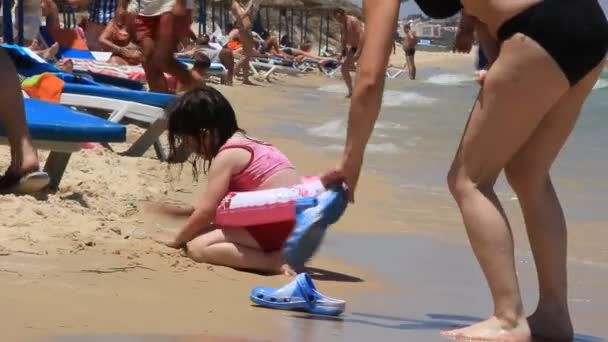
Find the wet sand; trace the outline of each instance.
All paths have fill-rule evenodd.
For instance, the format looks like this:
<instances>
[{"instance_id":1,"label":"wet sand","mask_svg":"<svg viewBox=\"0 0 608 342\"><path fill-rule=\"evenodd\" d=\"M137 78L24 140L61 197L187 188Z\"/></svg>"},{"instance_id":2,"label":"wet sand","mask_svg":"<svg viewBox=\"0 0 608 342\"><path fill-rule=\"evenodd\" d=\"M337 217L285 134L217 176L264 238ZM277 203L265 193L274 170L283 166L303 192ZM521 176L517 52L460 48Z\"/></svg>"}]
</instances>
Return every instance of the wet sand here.
<instances>
[{"instance_id":1,"label":"wet sand","mask_svg":"<svg viewBox=\"0 0 608 342\"><path fill-rule=\"evenodd\" d=\"M439 335L440 330L450 329L481 320L491 312L489 293L482 275L468 246L455 243L439 242L435 239L402 235L382 236L341 233L334 233L329 237L322 254L335 258L346 259L365 268L379 271L378 275L393 285L389 288L359 292L353 296L348 296L347 312L339 318L326 317L256 308L251 310L263 317L276 335L272 337L267 335L268 340L300 342L327 341L447 341ZM608 315L608 300L605 296L605 290L608 286L608 270L604 267L586 265L574 262L569 265L571 286L569 301L576 329L575 341L586 342L608 341L608 330L605 325L605 319ZM49 340L60 342L82 341L109 342L132 341L217 341L211 337L197 335L178 337L165 336L95 337L78 336L57 338ZM530 257L519 255L516 260L526 308L530 313L536 302L536 284ZM320 290L327 295L345 297L341 289L327 287L321 282ZM243 337L242 341L252 341Z\"/></svg>"}]
</instances>

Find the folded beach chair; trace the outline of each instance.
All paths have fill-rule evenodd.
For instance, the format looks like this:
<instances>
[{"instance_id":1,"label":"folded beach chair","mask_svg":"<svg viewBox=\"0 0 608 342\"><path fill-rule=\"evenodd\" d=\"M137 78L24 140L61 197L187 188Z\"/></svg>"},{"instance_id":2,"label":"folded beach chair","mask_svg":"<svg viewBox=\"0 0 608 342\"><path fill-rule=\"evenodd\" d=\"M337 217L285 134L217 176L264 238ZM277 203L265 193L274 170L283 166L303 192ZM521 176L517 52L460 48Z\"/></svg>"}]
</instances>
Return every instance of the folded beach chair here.
<instances>
[{"instance_id":1,"label":"folded beach chair","mask_svg":"<svg viewBox=\"0 0 608 342\"><path fill-rule=\"evenodd\" d=\"M307 59L305 58L301 65L305 65L305 68L311 68L320 70L324 75L331 78L335 74L341 69L343 63L336 61L331 61L322 65L319 61L311 59Z\"/></svg>"},{"instance_id":2,"label":"folded beach chair","mask_svg":"<svg viewBox=\"0 0 608 342\"><path fill-rule=\"evenodd\" d=\"M293 66L293 61L286 62L285 60L277 58L253 57L250 62L250 67L255 76L259 76L263 79L268 81L271 75L276 72L291 75L293 76L302 74L302 71L297 68Z\"/></svg>"},{"instance_id":3,"label":"folded beach chair","mask_svg":"<svg viewBox=\"0 0 608 342\"><path fill-rule=\"evenodd\" d=\"M44 171L50 176L50 185L53 189L58 187L70 158L71 154L81 149L82 143L92 141L104 143L117 142L123 142L127 139L125 126L72 110L67 107L33 99L25 99L25 107L27 124L35 147L51 151L44 167ZM0 143L8 144L3 127L0 124Z\"/></svg>"},{"instance_id":4,"label":"folded beach chair","mask_svg":"<svg viewBox=\"0 0 608 342\"><path fill-rule=\"evenodd\" d=\"M403 71L402 69L391 67L387 68L385 75L387 79L394 79L398 77Z\"/></svg>"},{"instance_id":5,"label":"folded beach chair","mask_svg":"<svg viewBox=\"0 0 608 342\"><path fill-rule=\"evenodd\" d=\"M110 113L109 120L113 122L119 122L126 118L149 125L145 133L133 143L127 151L122 154L133 156L142 156L154 143L157 156L160 160L165 160L165 155L160 145L157 141L166 128L166 121L164 117L164 109L175 99L175 95L131 90L105 85L63 73L55 67L47 63L29 50L23 47L2 45L12 58L20 75L28 76L39 75L47 71L55 74L65 82L61 91L60 103L66 105L82 108L91 108L104 110Z\"/></svg>"}]
</instances>

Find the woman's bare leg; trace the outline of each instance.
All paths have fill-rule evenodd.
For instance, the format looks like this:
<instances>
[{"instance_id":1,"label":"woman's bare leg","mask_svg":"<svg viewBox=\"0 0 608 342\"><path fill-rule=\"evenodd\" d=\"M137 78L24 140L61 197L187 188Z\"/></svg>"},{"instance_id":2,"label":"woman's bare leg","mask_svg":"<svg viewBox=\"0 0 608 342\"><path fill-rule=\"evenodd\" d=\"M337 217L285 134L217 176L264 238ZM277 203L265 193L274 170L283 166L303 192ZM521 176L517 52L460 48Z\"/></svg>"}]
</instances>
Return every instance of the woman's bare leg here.
<instances>
[{"instance_id":1,"label":"woman's bare leg","mask_svg":"<svg viewBox=\"0 0 608 342\"><path fill-rule=\"evenodd\" d=\"M242 66L243 78L243 84L250 84L248 85L254 84L249 80L250 64L250 60L253 55L253 42L252 38L250 34L241 33L239 37L241 41L243 49L243 57L240 63L241 68Z\"/></svg>"},{"instance_id":2,"label":"woman's bare leg","mask_svg":"<svg viewBox=\"0 0 608 342\"><path fill-rule=\"evenodd\" d=\"M582 106L598 78L602 68L601 64L566 93L550 111L540 124L532 136L505 168L507 179L518 196L525 221L529 239L537 268L540 293L538 307L528 321L533 335L554 340L572 340L573 330L569 314L567 298L567 234L565 217L549 175L550 168L574 127Z\"/></svg>"},{"instance_id":3,"label":"woman's bare leg","mask_svg":"<svg viewBox=\"0 0 608 342\"><path fill-rule=\"evenodd\" d=\"M11 60L2 48L0 50L0 74L3 78L0 82L0 102L2 105L0 109L0 119L5 129L9 142L11 150L11 164L7 173L22 175L39 169L39 163L36 152L32 144L25 118L24 104L20 86L16 70Z\"/></svg>"},{"instance_id":4,"label":"woman's bare leg","mask_svg":"<svg viewBox=\"0 0 608 342\"><path fill-rule=\"evenodd\" d=\"M352 78L350 73L354 66L355 61L354 60L354 53L349 49L346 55L341 68L341 73L343 77L345 83L347 87L347 91L348 93L346 97L349 98L352 96L353 85Z\"/></svg>"},{"instance_id":5,"label":"woman's bare leg","mask_svg":"<svg viewBox=\"0 0 608 342\"><path fill-rule=\"evenodd\" d=\"M149 37L144 37L140 44L142 50L143 60L142 65L144 69L147 83L148 83L150 91L156 92L167 93L168 91L168 85L166 80L160 67L156 62L154 58L154 52L156 45L153 39Z\"/></svg>"},{"instance_id":6,"label":"woman's bare leg","mask_svg":"<svg viewBox=\"0 0 608 342\"><path fill-rule=\"evenodd\" d=\"M187 255L194 261L230 267L238 269L267 272L274 274L280 274L293 275L293 271L287 266L280 252L267 253L263 251L253 237L244 229L235 228L223 229L219 228L201 235L191 241L187 245Z\"/></svg>"},{"instance_id":7,"label":"woman's bare leg","mask_svg":"<svg viewBox=\"0 0 608 342\"><path fill-rule=\"evenodd\" d=\"M466 328L443 332L448 336L472 339L497 340L511 339L518 340L529 340L531 334L525 315L519 289L515 267L512 233L493 189L494 183L499 174L534 133L541 122L550 110L568 90L569 84L559 67L540 45L521 34L517 34L502 44L501 53L488 73L479 98L470 118L448 177L450 189L460 208L472 248L486 277L494 302L494 312L492 318ZM542 96L537 92L543 90Z\"/></svg>"},{"instance_id":8,"label":"woman's bare leg","mask_svg":"<svg viewBox=\"0 0 608 342\"><path fill-rule=\"evenodd\" d=\"M234 56L233 52L229 49L227 48L223 48L220 52L219 54L220 62L225 66L227 70L227 74L226 85L232 86L233 82L235 65L234 60Z\"/></svg>"}]
</instances>

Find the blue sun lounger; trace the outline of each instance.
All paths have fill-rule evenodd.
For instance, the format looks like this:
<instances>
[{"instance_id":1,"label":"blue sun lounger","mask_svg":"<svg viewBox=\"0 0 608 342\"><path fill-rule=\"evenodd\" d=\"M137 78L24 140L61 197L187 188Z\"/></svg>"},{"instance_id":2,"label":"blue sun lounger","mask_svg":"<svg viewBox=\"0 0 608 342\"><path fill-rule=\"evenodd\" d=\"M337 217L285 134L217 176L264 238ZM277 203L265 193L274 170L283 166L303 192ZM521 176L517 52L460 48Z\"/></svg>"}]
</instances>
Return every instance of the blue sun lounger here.
<instances>
[{"instance_id":1,"label":"blue sun lounger","mask_svg":"<svg viewBox=\"0 0 608 342\"><path fill-rule=\"evenodd\" d=\"M63 74L63 72L54 65L47 62L30 50L21 46L2 43L0 47L5 49L13 61L19 73L28 77L46 72L58 74ZM144 85L140 82L107 75L86 72L75 72L74 74L81 77L83 79L119 87L127 88L133 90L142 90Z\"/></svg>"},{"instance_id":2,"label":"blue sun lounger","mask_svg":"<svg viewBox=\"0 0 608 342\"><path fill-rule=\"evenodd\" d=\"M126 131L125 126L72 110L67 107L33 99L25 99L26 120L35 148L51 150L43 170L50 175L50 185L53 189L58 187L70 158L71 154L81 149L81 144L85 142L99 142L103 143L122 142L126 141ZM8 144L3 127L0 124L0 143Z\"/></svg>"},{"instance_id":3,"label":"blue sun lounger","mask_svg":"<svg viewBox=\"0 0 608 342\"><path fill-rule=\"evenodd\" d=\"M121 154L131 156L141 156L154 144L156 154L161 161L166 159L165 153L157 141L166 128L166 120L164 116L164 109L175 99L175 95L126 89L103 84L75 75L63 73L59 69L36 56L29 49L13 45L2 44L1 46L7 51L17 68L20 75L31 76L47 72L53 73L65 81L60 100L61 104L82 108L89 108L98 109L110 112L109 121L118 122L126 118L148 125L146 132L131 145L129 149Z\"/></svg>"}]
</instances>

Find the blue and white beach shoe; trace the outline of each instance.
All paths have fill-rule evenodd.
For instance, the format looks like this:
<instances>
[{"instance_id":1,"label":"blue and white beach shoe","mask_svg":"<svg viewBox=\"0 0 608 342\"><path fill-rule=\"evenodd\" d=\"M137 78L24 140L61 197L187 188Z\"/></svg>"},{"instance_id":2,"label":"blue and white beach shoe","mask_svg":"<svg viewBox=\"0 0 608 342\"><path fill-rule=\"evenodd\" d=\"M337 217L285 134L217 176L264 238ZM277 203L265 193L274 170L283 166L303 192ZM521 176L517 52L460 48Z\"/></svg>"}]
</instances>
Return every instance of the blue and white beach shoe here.
<instances>
[{"instance_id":1,"label":"blue and white beach shoe","mask_svg":"<svg viewBox=\"0 0 608 342\"><path fill-rule=\"evenodd\" d=\"M338 316L344 312L346 303L344 300L335 299L325 296L318 292L312 280L307 273L301 273L291 283L279 288L270 288L259 286L254 288L251 292L250 298L255 304L274 309L303 311L315 314Z\"/></svg>"},{"instance_id":2,"label":"blue and white beach shoe","mask_svg":"<svg viewBox=\"0 0 608 342\"><path fill-rule=\"evenodd\" d=\"M337 222L347 207L346 191L344 187L338 187L324 192L316 198L317 202L315 206L301 206L304 208L299 210L296 204L297 211L295 227L283 246L283 255L290 266L297 269L303 266L317 251L323 239L328 226Z\"/></svg>"}]
</instances>

